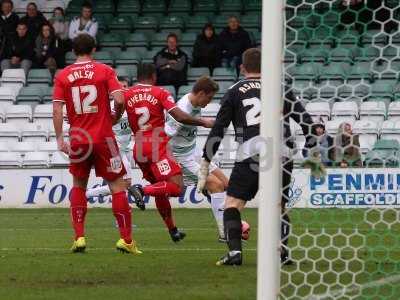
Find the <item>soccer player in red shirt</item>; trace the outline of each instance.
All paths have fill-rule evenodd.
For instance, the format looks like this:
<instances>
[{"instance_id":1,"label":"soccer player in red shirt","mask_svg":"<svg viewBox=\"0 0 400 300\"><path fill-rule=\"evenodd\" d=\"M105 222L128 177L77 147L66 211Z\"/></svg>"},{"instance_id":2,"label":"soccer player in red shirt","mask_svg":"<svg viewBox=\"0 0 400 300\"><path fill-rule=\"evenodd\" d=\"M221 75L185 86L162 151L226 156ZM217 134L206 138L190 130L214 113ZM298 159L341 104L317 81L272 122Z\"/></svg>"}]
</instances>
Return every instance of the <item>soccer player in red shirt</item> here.
<instances>
[{"instance_id":1,"label":"soccer player in red shirt","mask_svg":"<svg viewBox=\"0 0 400 300\"><path fill-rule=\"evenodd\" d=\"M124 110L124 99L120 84L113 69L92 59L95 48L95 40L87 34L81 34L73 40L73 50L77 57L76 62L62 70L55 78L53 100L53 121L59 149L69 155L70 161L70 172L73 177L73 187L70 194L70 206L72 223L75 233L75 238L71 251L76 252L85 252L86 244L84 234L84 225L87 208L87 199L85 195L89 176L92 166L95 167L96 175L102 177L108 182L112 195L112 210L117 221L120 233L120 238L115 246L121 251L136 254L141 254L132 238L131 219L131 212L126 193L126 186L123 179L126 172L123 166L112 128L112 124L120 118ZM64 141L62 129L63 119L63 108L65 104L70 125L69 135L71 140L69 144ZM109 94L113 96L115 103L115 115L111 113Z\"/></svg>"},{"instance_id":2,"label":"soccer player in red shirt","mask_svg":"<svg viewBox=\"0 0 400 300\"><path fill-rule=\"evenodd\" d=\"M139 64L137 75L139 83L124 93L125 101L125 106L130 126L135 136L135 145L133 151L133 155L136 162L143 172L143 177L151 183L141 189L143 195L147 195L154 196L157 208L168 229L172 240L177 242L184 238L185 234L177 229L172 214L169 198L171 196L177 197L181 194L183 185L182 174L179 164L175 161L170 152L168 146L169 138L164 130L165 122L165 110L177 121L184 124L199 126L210 128L213 126L214 120L205 118L196 118L184 112L177 107L171 94L166 90L160 87L154 86L156 79L156 70L153 64Z\"/></svg>"}]
</instances>

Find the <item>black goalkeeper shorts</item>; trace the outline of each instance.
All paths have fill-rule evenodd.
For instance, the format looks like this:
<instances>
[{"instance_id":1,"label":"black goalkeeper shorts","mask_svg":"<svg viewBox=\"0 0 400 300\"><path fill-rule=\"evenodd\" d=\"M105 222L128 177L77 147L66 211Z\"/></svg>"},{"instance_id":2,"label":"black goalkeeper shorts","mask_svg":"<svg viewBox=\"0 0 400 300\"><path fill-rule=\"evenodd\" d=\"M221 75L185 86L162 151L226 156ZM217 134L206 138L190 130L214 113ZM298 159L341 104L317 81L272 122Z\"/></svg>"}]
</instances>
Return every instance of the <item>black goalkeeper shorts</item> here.
<instances>
[{"instance_id":1,"label":"black goalkeeper shorts","mask_svg":"<svg viewBox=\"0 0 400 300\"><path fill-rule=\"evenodd\" d=\"M227 191L227 195L236 198L246 201L250 201L254 198L258 191L259 183L259 176L258 163L251 159L248 159L241 162L235 162L229 181Z\"/></svg>"}]
</instances>

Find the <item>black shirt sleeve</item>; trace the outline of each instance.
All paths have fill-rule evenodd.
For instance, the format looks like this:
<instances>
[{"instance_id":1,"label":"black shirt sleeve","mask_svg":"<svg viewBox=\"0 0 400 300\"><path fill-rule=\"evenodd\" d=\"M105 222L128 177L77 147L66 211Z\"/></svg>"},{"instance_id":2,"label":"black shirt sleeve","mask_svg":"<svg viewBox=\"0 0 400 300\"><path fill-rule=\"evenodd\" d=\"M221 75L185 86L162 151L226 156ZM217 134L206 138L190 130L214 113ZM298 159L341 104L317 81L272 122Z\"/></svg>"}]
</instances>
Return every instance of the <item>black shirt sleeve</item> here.
<instances>
[{"instance_id":1,"label":"black shirt sleeve","mask_svg":"<svg viewBox=\"0 0 400 300\"><path fill-rule=\"evenodd\" d=\"M226 128L229 126L233 118L233 106L231 94L231 90L229 90L225 95L221 101L222 103L221 107L218 113L213 127L210 132L203 150L203 158L210 162L216 153L224 136Z\"/></svg>"}]
</instances>

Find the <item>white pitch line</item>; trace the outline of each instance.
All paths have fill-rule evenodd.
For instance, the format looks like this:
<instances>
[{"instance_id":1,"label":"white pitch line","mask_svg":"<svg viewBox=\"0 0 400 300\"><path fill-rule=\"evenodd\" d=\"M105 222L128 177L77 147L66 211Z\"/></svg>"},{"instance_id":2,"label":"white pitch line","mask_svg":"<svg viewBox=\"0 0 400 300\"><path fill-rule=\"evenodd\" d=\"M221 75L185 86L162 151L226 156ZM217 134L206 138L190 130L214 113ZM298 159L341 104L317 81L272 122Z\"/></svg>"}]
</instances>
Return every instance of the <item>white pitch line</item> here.
<instances>
[{"instance_id":1,"label":"white pitch line","mask_svg":"<svg viewBox=\"0 0 400 300\"><path fill-rule=\"evenodd\" d=\"M73 229L69 228L54 228L48 227L50 228L0 228L0 231L32 231L30 230L39 231L70 231ZM134 227L133 230L136 231L166 231L168 230L164 227L144 227L138 226L140 227ZM216 231L216 229L214 228L182 228L182 230L187 231ZM102 230L113 230L117 229L111 226L109 227L97 227L89 228L89 231Z\"/></svg>"},{"instance_id":2,"label":"white pitch line","mask_svg":"<svg viewBox=\"0 0 400 300\"><path fill-rule=\"evenodd\" d=\"M399 283L400 281L400 275L393 275L391 276L382 278L375 281L369 282L365 284L357 286L352 285L354 286L345 287L341 289L337 289L332 291L324 294L312 296L307 299L309 300L323 300L332 299L332 297L335 297L344 296L351 293L360 292L365 289L370 288L377 287L388 284L392 284Z\"/></svg>"},{"instance_id":3,"label":"white pitch line","mask_svg":"<svg viewBox=\"0 0 400 300\"><path fill-rule=\"evenodd\" d=\"M222 248L180 248L140 248L140 250L150 252L178 252L219 252L225 250ZM38 251L61 252L70 252L69 248L26 248L23 247L19 248L0 248L0 251L6 252L13 251ZM90 247L86 249L88 252L93 251L108 251L115 250L115 248L90 248ZM245 251L257 251L257 248L245 248Z\"/></svg>"}]
</instances>

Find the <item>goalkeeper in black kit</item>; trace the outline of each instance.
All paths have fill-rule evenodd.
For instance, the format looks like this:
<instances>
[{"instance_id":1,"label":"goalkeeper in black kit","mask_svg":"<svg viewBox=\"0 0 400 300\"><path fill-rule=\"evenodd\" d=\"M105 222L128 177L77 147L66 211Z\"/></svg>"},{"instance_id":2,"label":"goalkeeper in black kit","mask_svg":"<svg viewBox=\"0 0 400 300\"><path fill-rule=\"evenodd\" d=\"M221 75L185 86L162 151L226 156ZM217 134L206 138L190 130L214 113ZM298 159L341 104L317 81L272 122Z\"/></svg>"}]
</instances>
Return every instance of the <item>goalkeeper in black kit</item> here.
<instances>
[{"instance_id":1,"label":"goalkeeper in black kit","mask_svg":"<svg viewBox=\"0 0 400 300\"><path fill-rule=\"evenodd\" d=\"M210 162L217 151L224 136L224 133L232 121L235 131L235 139L239 144L236 156L236 161L231 174L227 190L227 196L225 200L225 208L223 217L225 234L230 252L217 261L217 265L242 265L242 242L241 237L242 233L241 210L245 207L246 203L254 198L258 190L259 180L259 151L257 147L260 141L261 102L260 97L261 84L260 80L261 72L261 49L252 48L245 51L243 55L243 63L241 68L245 78L229 88L227 92L221 101L221 107L217 115L214 126L207 139L204 149L203 158L198 176L198 192L203 190L209 171Z\"/></svg>"}]
</instances>

